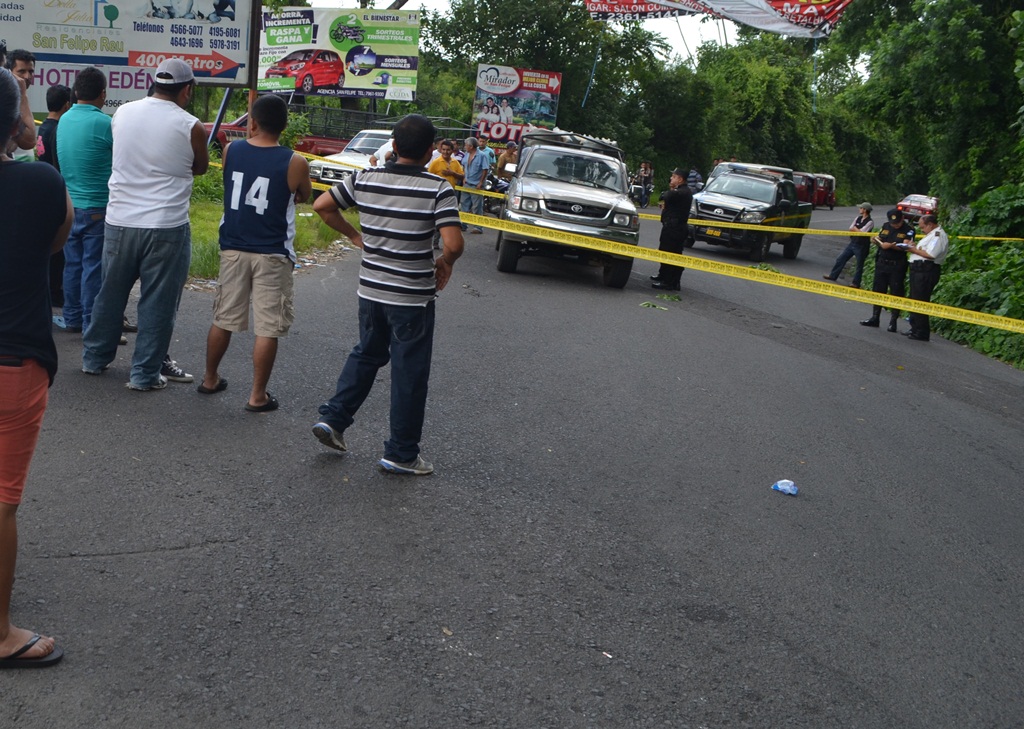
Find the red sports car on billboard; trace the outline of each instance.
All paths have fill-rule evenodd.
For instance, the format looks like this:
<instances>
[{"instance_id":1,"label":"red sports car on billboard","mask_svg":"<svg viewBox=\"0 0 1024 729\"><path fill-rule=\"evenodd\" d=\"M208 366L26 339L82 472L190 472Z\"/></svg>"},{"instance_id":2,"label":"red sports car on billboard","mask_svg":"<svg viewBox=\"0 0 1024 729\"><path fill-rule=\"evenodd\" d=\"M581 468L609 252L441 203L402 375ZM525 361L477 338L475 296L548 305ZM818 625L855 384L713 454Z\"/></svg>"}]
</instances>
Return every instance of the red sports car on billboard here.
<instances>
[{"instance_id":1,"label":"red sports car on billboard","mask_svg":"<svg viewBox=\"0 0 1024 729\"><path fill-rule=\"evenodd\" d=\"M265 78L275 78L290 77L295 79L295 87L304 93L310 94L317 88L333 87L344 88L345 82L345 62L338 53L331 50L307 49L293 52L282 58L268 68L265 74Z\"/></svg>"}]
</instances>

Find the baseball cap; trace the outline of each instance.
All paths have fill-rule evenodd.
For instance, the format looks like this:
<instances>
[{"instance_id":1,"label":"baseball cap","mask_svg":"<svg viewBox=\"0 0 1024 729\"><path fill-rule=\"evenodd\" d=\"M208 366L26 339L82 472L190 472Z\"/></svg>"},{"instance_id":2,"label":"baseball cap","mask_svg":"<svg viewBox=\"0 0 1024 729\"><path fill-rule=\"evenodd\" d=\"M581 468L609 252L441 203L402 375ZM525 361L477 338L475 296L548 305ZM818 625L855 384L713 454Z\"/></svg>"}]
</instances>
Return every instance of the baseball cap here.
<instances>
[{"instance_id":1,"label":"baseball cap","mask_svg":"<svg viewBox=\"0 0 1024 729\"><path fill-rule=\"evenodd\" d=\"M689 174L681 168L676 168L672 170L671 174L686 178Z\"/></svg>"},{"instance_id":2,"label":"baseball cap","mask_svg":"<svg viewBox=\"0 0 1024 729\"><path fill-rule=\"evenodd\" d=\"M512 149L517 148L518 144L514 141L510 141L506 143L506 148Z\"/></svg>"},{"instance_id":3,"label":"baseball cap","mask_svg":"<svg viewBox=\"0 0 1024 729\"><path fill-rule=\"evenodd\" d=\"M194 76L191 68L184 60L177 58L167 58L159 64L154 75L154 82L159 85L174 85L194 81Z\"/></svg>"},{"instance_id":4,"label":"baseball cap","mask_svg":"<svg viewBox=\"0 0 1024 729\"><path fill-rule=\"evenodd\" d=\"M887 212L887 217L888 221L893 223L897 222L902 221L903 217L903 213L897 209L892 209Z\"/></svg>"},{"instance_id":5,"label":"baseball cap","mask_svg":"<svg viewBox=\"0 0 1024 729\"><path fill-rule=\"evenodd\" d=\"M866 210L870 212L874 209L873 208L872 204L868 202L864 202L857 206L861 209L862 209Z\"/></svg>"}]
</instances>

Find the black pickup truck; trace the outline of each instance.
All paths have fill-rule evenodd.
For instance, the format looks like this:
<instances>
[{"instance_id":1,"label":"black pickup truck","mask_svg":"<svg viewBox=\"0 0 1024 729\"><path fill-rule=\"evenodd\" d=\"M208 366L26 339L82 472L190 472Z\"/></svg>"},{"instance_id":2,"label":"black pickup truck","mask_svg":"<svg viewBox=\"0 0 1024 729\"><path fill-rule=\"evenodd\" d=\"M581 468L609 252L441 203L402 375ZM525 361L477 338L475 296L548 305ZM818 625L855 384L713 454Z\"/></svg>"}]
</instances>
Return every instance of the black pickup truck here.
<instances>
[{"instance_id":1,"label":"black pickup truck","mask_svg":"<svg viewBox=\"0 0 1024 729\"><path fill-rule=\"evenodd\" d=\"M808 229L813 205L798 201L795 183L783 175L767 170L727 170L715 176L702 191L695 194L691 208L688 247L698 240L709 244L748 250L751 261L764 262L772 243L782 243L784 258L796 259L804 234L716 226L716 221L756 226L773 226Z\"/></svg>"}]
</instances>

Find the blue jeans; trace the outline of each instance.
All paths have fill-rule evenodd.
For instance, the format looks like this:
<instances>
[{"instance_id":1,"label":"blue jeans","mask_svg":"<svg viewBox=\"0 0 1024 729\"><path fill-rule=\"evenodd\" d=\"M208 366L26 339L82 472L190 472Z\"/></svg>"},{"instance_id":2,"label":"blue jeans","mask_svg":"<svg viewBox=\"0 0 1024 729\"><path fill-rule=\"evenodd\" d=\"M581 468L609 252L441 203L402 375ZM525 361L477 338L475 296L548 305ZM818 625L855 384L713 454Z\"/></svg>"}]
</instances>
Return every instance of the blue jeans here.
<instances>
[{"instance_id":1,"label":"blue jeans","mask_svg":"<svg viewBox=\"0 0 1024 729\"><path fill-rule=\"evenodd\" d=\"M847 246L837 258L829 277L834 280L838 278L845 266L851 257L856 257L856 266L852 282L853 288L859 288L870 244L864 239L855 238L851 240Z\"/></svg>"},{"instance_id":2,"label":"blue jeans","mask_svg":"<svg viewBox=\"0 0 1024 729\"><path fill-rule=\"evenodd\" d=\"M359 298L360 340L350 354L338 379L335 395L318 409L323 421L341 433L354 422L354 416L370 392L379 369L391 362L390 438L385 443L384 459L400 462L414 461L419 454L431 363L435 310L434 301L425 307L388 305Z\"/></svg>"},{"instance_id":3,"label":"blue jeans","mask_svg":"<svg viewBox=\"0 0 1024 729\"><path fill-rule=\"evenodd\" d=\"M460 211L483 216L483 211L484 195L472 194L462 191L459 206ZM476 185L472 183L466 182L465 187L475 187ZM467 226L463 225L464 231Z\"/></svg>"},{"instance_id":4,"label":"blue jeans","mask_svg":"<svg viewBox=\"0 0 1024 729\"><path fill-rule=\"evenodd\" d=\"M83 338L83 370L99 372L115 358L121 334L124 312L132 288L137 280L141 282L138 310L138 333L133 354L130 381L135 386L148 387L158 383L163 359L168 350L173 331L177 308L191 261L190 225L166 229L144 229L120 227L106 224L102 265L103 281L93 306L92 321Z\"/></svg>"},{"instance_id":5,"label":"blue jeans","mask_svg":"<svg viewBox=\"0 0 1024 729\"><path fill-rule=\"evenodd\" d=\"M63 316L67 325L87 329L90 323L93 302L101 286L105 207L99 208L75 209L72 229L64 249L65 262L63 280L64 299Z\"/></svg>"}]
</instances>

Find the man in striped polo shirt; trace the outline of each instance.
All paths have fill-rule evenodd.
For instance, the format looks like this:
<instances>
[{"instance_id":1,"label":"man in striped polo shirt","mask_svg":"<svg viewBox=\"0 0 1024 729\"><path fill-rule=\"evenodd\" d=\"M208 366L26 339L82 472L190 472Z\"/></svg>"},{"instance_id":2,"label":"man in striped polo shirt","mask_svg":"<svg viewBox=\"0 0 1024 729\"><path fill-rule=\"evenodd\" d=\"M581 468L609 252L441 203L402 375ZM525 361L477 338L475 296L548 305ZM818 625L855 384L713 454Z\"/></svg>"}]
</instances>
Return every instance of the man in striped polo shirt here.
<instances>
[{"instance_id":1,"label":"man in striped polo shirt","mask_svg":"<svg viewBox=\"0 0 1024 729\"><path fill-rule=\"evenodd\" d=\"M387 472L427 476L434 467L420 455L419 442L421 438L431 361L436 297L449 280L454 262L462 255L464 244L454 190L448 182L424 169L430 158L436 129L427 117L412 113L395 125L393 145L397 159L383 167L357 171L315 201L314 209L324 221L363 250L358 291L360 340L351 352L339 376L335 396L319 407L320 418L311 431L323 445L342 451L348 450L342 436L372 388L378 370L391 361L390 435L379 464ZM342 215L340 211L358 206L362 232L356 230ZM432 242L435 228L443 240L442 254L434 260Z\"/></svg>"}]
</instances>

